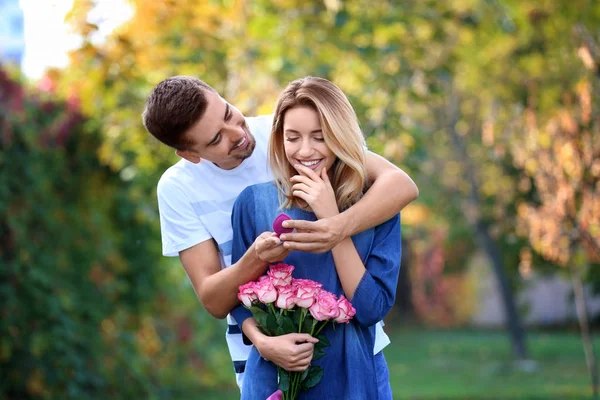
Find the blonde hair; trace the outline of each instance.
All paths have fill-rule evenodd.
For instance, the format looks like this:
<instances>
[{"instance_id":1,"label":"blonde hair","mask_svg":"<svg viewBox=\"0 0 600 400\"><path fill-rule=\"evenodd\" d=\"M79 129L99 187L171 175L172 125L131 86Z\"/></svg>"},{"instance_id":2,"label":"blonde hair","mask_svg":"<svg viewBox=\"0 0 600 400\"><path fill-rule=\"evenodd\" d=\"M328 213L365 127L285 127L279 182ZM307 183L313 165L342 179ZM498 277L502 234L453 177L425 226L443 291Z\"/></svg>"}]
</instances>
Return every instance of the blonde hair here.
<instances>
[{"instance_id":1,"label":"blonde hair","mask_svg":"<svg viewBox=\"0 0 600 400\"><path fill-rule=\"evenodd\" d=\"M343 211L357 202L362 196L366 182L366 152L364 139L354 110L343 92L334 84L326 79L314 77L306 77L290 82L279 98L277 102L269 145L269 161L280 196L281 209L298 206L297 199L291 195L291 186L290 178L298 174L286 157L284 147L283 126L286 112L295 107L310 107L318 114L325 143L337 158L332 167L331 182L339 210Z\"/></svg>"}]
</instances>

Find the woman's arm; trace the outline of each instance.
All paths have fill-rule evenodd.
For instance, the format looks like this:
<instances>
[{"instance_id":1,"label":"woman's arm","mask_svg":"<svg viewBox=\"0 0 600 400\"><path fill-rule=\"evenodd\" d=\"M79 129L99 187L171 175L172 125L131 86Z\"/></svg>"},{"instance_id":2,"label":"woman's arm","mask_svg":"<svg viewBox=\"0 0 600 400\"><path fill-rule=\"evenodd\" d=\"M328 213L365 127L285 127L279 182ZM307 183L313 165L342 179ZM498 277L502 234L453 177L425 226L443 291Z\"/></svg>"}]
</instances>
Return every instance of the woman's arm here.
<instances>
[{"instance_id":1,"label":"woman's arm","mask_svg":"<svg viewBox=\"0 0 600 400\"><path fill-rule=\"evenodd\" d=\"M332 250L335 266L346 297L350 300L356 310L355 318L361 324L369 326L374 324L383 319L394 304L401 257L400 227L399 218L395 217L375 228L375 235L371 251L364 265L351 239L345 239Z\"/></svg>"},{"instance_id":2,"label":"woman's arm","mask_svg":"<svg viewBox=\"0 0 600 400\"><path fill-rule=\"evenodd\" d=\"M332 249L332 253L337 272L346 298L351 299L353 298L356 288L362 279L366 271L366 269L357 251L351 238L345 238L342 242Z\"/></svg>"},{"instance_id":3,"label":"woman's arm","mask_svg":"<svg viewBox=\"0 0 600 400\"><path fill-rule=\"evenodd\" d=\"M283 223L285 228L295 228L298 232L282 235L281 238L287 249L320 253L331 250L345 238L381 224L400 212L407 205L418 197L418 188L411 178L403 171L395 166L384 158L368 151L366 164L368 179L372 184L360 201L342 213L315 221L292 220ZM313 171L303 166L298 167L307 176L315 175Z\"/></svg>"}]
</instances>

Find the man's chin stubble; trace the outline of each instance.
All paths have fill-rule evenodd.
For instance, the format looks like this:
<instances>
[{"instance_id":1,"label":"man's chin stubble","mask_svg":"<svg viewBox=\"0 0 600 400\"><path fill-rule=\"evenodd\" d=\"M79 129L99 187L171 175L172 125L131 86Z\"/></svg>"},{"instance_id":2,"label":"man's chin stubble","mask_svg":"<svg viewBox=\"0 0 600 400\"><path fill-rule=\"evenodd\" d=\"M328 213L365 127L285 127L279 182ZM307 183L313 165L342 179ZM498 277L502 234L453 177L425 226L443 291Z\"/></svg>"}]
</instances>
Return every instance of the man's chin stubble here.
<instances>
[{"instance_id":1,"label":"man's chin stubble","mask_svg":"<svg viewBox=\"0 0 600 400\"><path fill-rule=\"evenodd\" d=\"M238 153L234 153L232 157L239 160L243 160L251 156L255 148L256 144L257 143L253 141L252 143L248 143L248 147L246 148L244 152Z\"/></svg>"}]
</instances>

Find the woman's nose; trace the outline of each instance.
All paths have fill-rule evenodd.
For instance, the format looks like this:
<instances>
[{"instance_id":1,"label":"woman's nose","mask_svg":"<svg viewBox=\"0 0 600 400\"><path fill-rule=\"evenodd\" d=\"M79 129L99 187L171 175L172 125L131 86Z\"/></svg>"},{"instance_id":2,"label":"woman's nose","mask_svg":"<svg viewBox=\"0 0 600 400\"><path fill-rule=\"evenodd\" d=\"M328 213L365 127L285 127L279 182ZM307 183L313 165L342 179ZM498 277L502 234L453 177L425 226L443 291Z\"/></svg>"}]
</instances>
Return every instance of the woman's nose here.
<instances>
[{"instance_id":1,"label":"woman's nose","mask_svg":"<svg viewBox=\"0 0 600 400\"><path fill-rule=\"evenodd\" d=\"M303 141L299 150L298 153L301 157L307 157L311 155L312 155L312 148L310 145L309 141Z\"/></svg>"}]
</instances>

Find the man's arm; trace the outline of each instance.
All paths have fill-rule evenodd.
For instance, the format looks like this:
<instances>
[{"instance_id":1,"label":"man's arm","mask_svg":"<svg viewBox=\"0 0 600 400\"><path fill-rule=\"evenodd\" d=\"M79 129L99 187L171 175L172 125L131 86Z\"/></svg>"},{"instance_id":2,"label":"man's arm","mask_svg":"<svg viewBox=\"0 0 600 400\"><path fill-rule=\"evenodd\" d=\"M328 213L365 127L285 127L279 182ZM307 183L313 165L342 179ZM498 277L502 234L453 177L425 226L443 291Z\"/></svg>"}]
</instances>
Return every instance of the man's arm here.
<instances>
[{"instance_id":1,"label":"man's arm","mask_svg":"<svg viewBox=\"0 0 600 400\"><path fill-rule=\"evenodd\" d=\"M179 253L181 262L193 286L200 301L210 314L217 318L224 319L232 309L240 303L237 297L239 286L256 279L265 272L268 263L258 257L253 244L239 261L226 268L222 269L216 244L213 240L207 240Z\"/></svg>"},{"instance_id":2,"label":"man's arm","mask_svg":"<svg viewBox=\"0 0 600 400\"><path fill-rule=\"evenodd\" d=\"M280 235L286 249L315 252L322 252L329 251L345 238L381 224L400 212L403 208L418 197L418 188L412 179L403 171L382 157L372 152L367 152L367 169L368 181L372 183L362 199L353 206L338 215L313 222L297 220L283 222L285 228L296 228L299 232ZM298 168L306 168L302 166Z\"/></svg>"},{"instance_id":3,"label":"man's arm","mask_svg":"<svg viewBox=\"0 0 600 400\"><path fill-rule=\"evenodd\" d=\"M179 253L181 262L191 282L202 305L216 318L225 318L239 303L238 296L239 286L255 280L264 273L269 263L278 262L284 259L289 252L279 245L281 241L270 232L265 232L256 239L238 261L227 268L222 269L216 244L213 240L207 240Z\"/></svg>"},{"instance_id":4,"label":"man's arm","mask_svg":"<svg viewBox=\"0 0 600 400\"><path fill-rule=\"evenodd\" d=\"M419 193L416 184L405 172L391 163L383 157L371 152L367 152L367 171L369 183L373 182L362 199L353 206L336 217L342 219L337 223L346 228L344 236L350 236L381 224L399 213L406 206L417 198Z\"/></svg>"}]
</instances>

